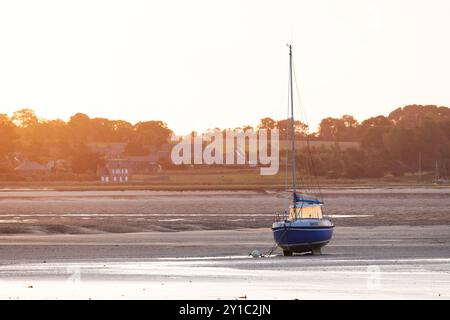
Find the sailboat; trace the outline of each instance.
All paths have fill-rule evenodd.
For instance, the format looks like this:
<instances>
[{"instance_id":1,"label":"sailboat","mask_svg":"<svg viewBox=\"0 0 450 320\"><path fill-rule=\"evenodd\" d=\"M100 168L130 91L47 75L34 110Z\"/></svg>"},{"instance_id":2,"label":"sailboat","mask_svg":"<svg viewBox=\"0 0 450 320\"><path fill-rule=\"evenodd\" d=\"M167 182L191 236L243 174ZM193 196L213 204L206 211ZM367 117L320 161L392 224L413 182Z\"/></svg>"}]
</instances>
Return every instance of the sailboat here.
<instances>
[{"instance_id":1,"label":"sailboat","mask_svg":"<svg viewBox=\"0 0 450 320\"><path fill-rule=\"evenodd\" d=\"M314 255L321 255L321 248L328 244L332 238L334 227L333 223L329 220L324 218L322 211L323 201L307 195L297 190L296 162L295 151L295 126L294 115L293 92L293 68L292 45L288 45L289 49L289 82L291 123L292 167L292 203L289 207L289 216L285 216L274 222L272 226L273 236L276 243L283 251L284 256L291 256L295 253L305 253L310 252Z\"/></svg>"}]
</instances>

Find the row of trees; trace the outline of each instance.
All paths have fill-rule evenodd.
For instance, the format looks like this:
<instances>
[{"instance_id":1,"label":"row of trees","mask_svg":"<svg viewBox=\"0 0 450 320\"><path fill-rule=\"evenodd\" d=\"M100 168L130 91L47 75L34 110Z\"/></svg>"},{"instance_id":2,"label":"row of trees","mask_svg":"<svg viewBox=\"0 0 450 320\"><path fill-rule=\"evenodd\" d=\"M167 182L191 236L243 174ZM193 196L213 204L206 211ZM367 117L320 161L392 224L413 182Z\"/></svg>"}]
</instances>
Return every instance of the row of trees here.
<instances>
[{"instance_id":1,"label":"row of trees","mask_svg":"<svg viewBox=\"0 0 450 320\"><path fill-rule=\"evenodd\" d=\"M327 170L339 176L344 176L352 178L365 177L381 177L387 174L391 174L395 176L400 176L406 173L416 173L420 170L425 171L434 171L437 162L442 174L446 175L446 167L450 160L450 109L446 107L410 105L404 108L397 109L387 116L379 116L371 118L359 123L350 116L345 116L340 119L327 118L322 121L318 132L312 134L312 139L324 139L336 141L355 141L360 142L360 147L356 149L349 149L344 152L338 148L331 148L327 150L313 150L313 156L321 174Z\"/></svg>"},{"instance_id":2,"label":"row of trees","mask_svg":"<svg viewBox=\"0 0 450 320\"><path fill-rule=\"evenodd\" d=\"M4 114L0 114L0 159L2 164L0 171L6 171L11 170L10 166L15 162L11 161L5 161L5 158L17 157L19 155L33 161L45 163L50 160L61 159L66 160L70 165L72 171L76 173L95 172L97 166L101 164L103 160L101 156L95 153L89 147L89 143L97 143L101 142L108 143L126 143L125 153L129 155L144 155L149 153L148 146L160 146L168 141L172 132L165 123L158 121L139 122L134 125L122 120L111 120L103 118L90 118L86 114L78 113L71 117L69 121L40 119L32 109L23 109L15 112L11 118Z\"/></svg>"},{"instance_id":3,"label":"row of trees","mask_svg":"<svg viewBox=\"0 0 450 320\"><path fill-rule=\"evenodd\" d=\"M340 118L326 118L322 120L317 131L309 134L307 125L298 121L295 124L295 133L299 139L336 142L323 146L311 148L311 153L301 153L300 157L310 156L319 175L333 175L337 177L381 177L387 174L402 175L408 172L417 172L420 156L423 171L433 170L436 160L444 164L450 160L450 108L444 107L411 105L394 111L387 116L378 116L359 122L350 115L345 115ZM70 121L39 119L31 108L16 111L11 117L0 113L0 172L12 169L5 160L19 154L28 159L42 163L56 159L64 159L69 163L73 172L79 173L92 172L103 161L102 157L96 154L88 147L88 143L126 143L125 153L129 155L144 155L149 153L148 145L158 147L169 141L172 131L162 121L147 121L134 124L121 120L111 120L103 118L92 118L80 112L71 117ZM291 124L290 119L277 121L270 118L263 118L257 128L279 129L281 138L290 136ZM358 142L360 147L345 150L339 147L339 142ZM300 163L308 163L308 159L301 159ZM242 126L243 131L251 126Z\"/></svg>"},{"instance_id":4,"label":"row of trees","mask_svg":"<svg viewBox=\"0 0 450 320\"><path fill-rule=\"evenodd\" d=\"M295 126L295 133L297 138L310 141L331 141L336 143L330 145L310 148L310 152L299 154L299 163L303 164L302 169L308 168L315 171L318 175L325 176L354 178L371 177L382 177L388 174L400 177L406 173L417 173L420 165L422 171L433 171L437 162L441 172L445 175L447 170L446 166L450 163L450 108L431 105L411 105L403 108L398 108L387 116L378 116L359 122L352 115L345 115L340 118L329 117L322 120L317 131L309 133L307 124L296 121ZM288 119L279 121L269 118L263 118L258 126L267 130L279 129L281 138L290 138L292 122ZM359 148L341 148L338 142L359 142Z\"/></svg>"}]
</instances>

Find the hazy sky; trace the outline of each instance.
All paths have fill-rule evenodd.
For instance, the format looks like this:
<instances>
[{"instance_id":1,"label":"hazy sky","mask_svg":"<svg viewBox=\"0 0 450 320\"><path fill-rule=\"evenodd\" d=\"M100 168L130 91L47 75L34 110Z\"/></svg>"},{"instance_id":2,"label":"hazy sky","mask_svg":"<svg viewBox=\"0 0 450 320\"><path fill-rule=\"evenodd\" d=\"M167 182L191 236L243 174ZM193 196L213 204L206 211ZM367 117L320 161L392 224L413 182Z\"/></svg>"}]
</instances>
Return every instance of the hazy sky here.
<instances>
[{"instance_id":1,"label":"hazy sky","mask_svg":"<svg viewBox=\"0 0 450 320\"><path fill-rule=\"evenodd\" d=\"M0 2L0 113L9 113L24 107L34 108L41 117L67 119L76 112L84 112L93 117L105 117L130 121L159 119L164 121L178 133L215 127L234 127L246 124L257 124L262 116L282 118L286 116L287 73L287 41L294 44L294 57L303 105L314 130L322 117L352 114L359 120L380 114L386 114L394 108L412 103L450 105L450 0L391 0L215 1L211 0L199 1L74 0L6 1Z\"/></svg>"}]
</instances>

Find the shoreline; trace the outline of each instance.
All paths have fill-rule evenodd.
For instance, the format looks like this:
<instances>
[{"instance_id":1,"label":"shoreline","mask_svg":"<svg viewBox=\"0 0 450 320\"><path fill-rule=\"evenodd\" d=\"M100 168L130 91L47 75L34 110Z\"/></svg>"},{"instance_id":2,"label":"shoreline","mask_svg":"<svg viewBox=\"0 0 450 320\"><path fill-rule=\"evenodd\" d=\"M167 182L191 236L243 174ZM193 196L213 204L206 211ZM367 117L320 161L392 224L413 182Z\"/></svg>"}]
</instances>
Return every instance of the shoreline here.
<instances>
[{"instance_id":1,"label":"shoreline","mask_svg":"<svg viewBox=\"0 0 450 320\"><path fill-rule=\"evenodd\" d=\"M155 180L143 181L136 181L125 183L114 183L106 184L99 181L0 181L0 192L20 190L44 190L67 191L114 191L131 190L136 191L140 190L163 191L207 191L211 190L224 191L268 191L277 192L285 190L286 186L283 182L285 178L276 176L272 177L264 178L258 175L254 176L247 176L249 172L243 171L209 171L194 170L194 171L178 172L180 171L169 172L167 176L171 178L166 181ZM431 183L431 178L428 183L420 182L414 177L398 178L362 179L330 179L320 178L317 182L322 188L333 189L389 188L425 188L450 189L450 185L436 185ZM242 179L247 179L246 183L242 185Z\"/></svg>"},{"instance_id":2,"label":"shoreline","mask_svg":"<svg viewBox=\"0 0 450 320\"><path fill-rule=\"evenodd\" d=\"M233 187L220 185L189 186L179 185L162 186L146 185L121 185L117 184L111 185L88 185L80 186L75 184L67 186L47 186L31 185L27 187L11 185L11 186L0 186L0 193L14 192L41 191L81 192L109 192L143 191L158 192L247 192L287 192L285 188L272 188L269 186L246 187L238 186ZM396 189L398 190L407 189L418 190L416 189L433 190L450 190L450 185L414 184L390 184L350 185L346 184L338 185L322 185L319 190L371 190Z\"/></svg>"}]
</instances>

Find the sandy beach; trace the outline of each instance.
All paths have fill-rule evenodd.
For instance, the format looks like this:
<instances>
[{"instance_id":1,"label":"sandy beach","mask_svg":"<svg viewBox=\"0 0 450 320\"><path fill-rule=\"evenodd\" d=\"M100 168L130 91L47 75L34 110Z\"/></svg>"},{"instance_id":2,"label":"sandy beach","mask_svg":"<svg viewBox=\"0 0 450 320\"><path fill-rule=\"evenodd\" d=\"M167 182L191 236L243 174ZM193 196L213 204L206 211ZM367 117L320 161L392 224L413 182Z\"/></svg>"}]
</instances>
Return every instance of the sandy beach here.
<instances>
[{"instance_id":1,"label":"sandy beach","mask_svg":"<svg viewBox=\"0 0 450 320\"><path fill-rule=\"evenodd\" d=\"M247 255L255 249L268 253L273 244L270 226L275 210L281 210L288 200L278 193L244 192L86 192L14 191L0 193L0 299L167 299L445 299L450 299L450 189L351 189L347 190L324 190L328 214L334 217L336 228L334 239L324 250L322 256L308 256L282 257L277 249L271 257L255 259Z\"/></svg>"}]
</instances>

